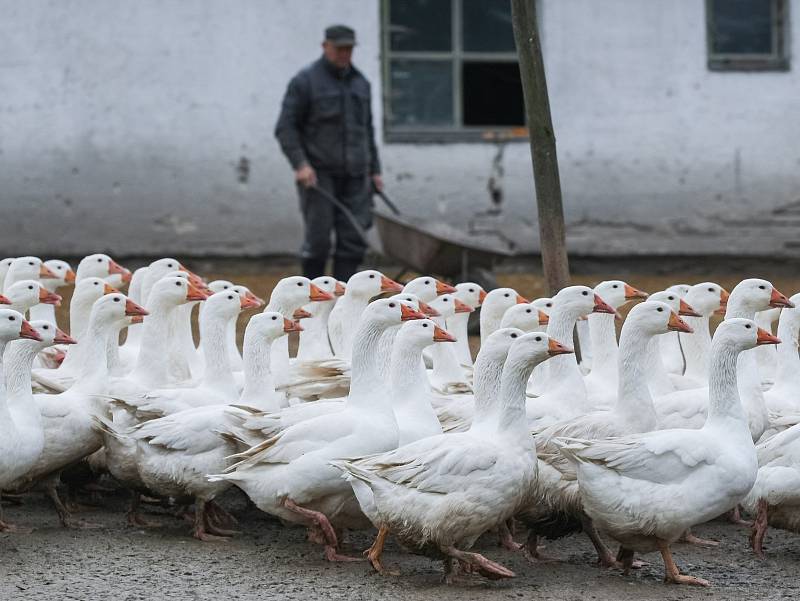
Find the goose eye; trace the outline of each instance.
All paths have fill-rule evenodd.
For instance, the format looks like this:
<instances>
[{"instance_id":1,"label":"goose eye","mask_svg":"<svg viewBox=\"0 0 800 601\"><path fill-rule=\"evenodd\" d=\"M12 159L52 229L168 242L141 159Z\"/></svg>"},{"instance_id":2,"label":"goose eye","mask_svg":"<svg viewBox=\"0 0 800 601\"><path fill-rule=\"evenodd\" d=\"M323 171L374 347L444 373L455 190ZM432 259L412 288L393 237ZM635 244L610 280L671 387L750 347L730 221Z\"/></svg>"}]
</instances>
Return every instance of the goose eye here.
<instances>
[{"instance_id":1,"label":"goose eye","mask_svg":"<svg viewBox=\"0 0 800 601\"><path fill-rule=\"evenodd\" d=\"M475 290L471 288L470 290L469 288L469 291L470 293L474 293L475 291Z\"/></svg>"},{"instance_id":2,"label":"goose eye","mask_svg":"<svg viewBox=\"0 0 800 601\"><path fill-rule=\"evenodd\" d=\"M539 342L543 339L541 337L537 336L535 339L535 341Z\"/></svg>"},{"instance_id":3,"label":"goose eye","mask_svg":"<svg viewBox=\"0 0 800 601\"><path fill-rule=\"evenodd\" d=\"M669 295L668 300L673 301L675 300L675 297L674 296L670 296Z\"/></svg>"},{"instance_id":4,"label":"goose eye","mask_svg":"<svg viewBox=\"0 0 800 601\"><path fill-rule=\"evenodd\" d=\"M428 324L427 323L423 323L422 326L426 328L428 327Z\"/></svg>"},{"instance_id":5,"label":"goose eye","mask_svg":"<svg viewBox=\"0 0 800 601\"><path fill-rule=\"evenodd\" d=\"M62 270L64 268L61 266L56 266L57 271L58 270Z\"/></svg>"},{"instance_id":6,"label":"goose eye","mask_svg":"<svg viewBox=\"0 0 800 601\"><path fill-rule=\"evenodd\" d=\"M659 312L663 312L663 308L662 307L658 307L657 310Z\"/></svg>"},{"instance_id":7,"label":"goose eye","mask_svg":"<svg viewBox=\"0 0 800 601\"><path fill-rule=\"evenodd\" d=\"M374 279L375 277L375 275L374 274L370 274L369 277L370 279Z\"/></svg>"},{"instance_id":8,"label":"goose eye","mask_svg":"<svg viewBox=\"0 0 800 601\"><path fill-rule=\"evenodd\" d=\"M527 313L531 313L532 311L531 309L527 309L526 312Z\"/></svg>"},{"instance_id":9,"label":"goose eye","mask_svg":"<svg viewBox=\"0 0 800 601\"><path fill-rule=\"evenodd\" d=\"M584 291L583 290L582 295L587 296L588 296L588 291Z\"/></svg>"},{"instance_id":10,"label":"goose eye","mask_svg":"<svg viewBox=\"0 0 800 601\"><path fill-rule=\"evenodd\" d=\"M612 287L612 288L617 289L618 287L617 283L616 285L615 283Z\"/></svg>"},{"instance_id":11,"label":"goose eye","mask_svg":"<svg viewBox=\"0 0 800 601\"><path fill-rule=\"evenodd\" d=\"M176 281L175 284L176 286L180 286L182 285L180 281Z\"/></svg>"},{"instance_id":12,"label":"goose eye","mask_svg":"<svg viewBox=\"0 0 800 601\"><path fill-rule=\"evenodd\" d=\"M94 285L97 286L100 284L98 282L94 282Z\"/></svg>"},{"instance_id":13,"label":"goose eye","mask_svg":"<svg viewBox=\"0 0 800 601\"><path fill-rule=\"evenodd\" d=\"M48 330L49 328L49 326L45 325L43 326L42 327L43 330Z\"/></svg>"},{"instance_id":14,"label":"goose eye","mask_svg":"<svg viewBox=\"0 0 800 601\"><path fill-rule=\"evenodd\" d=\"M31 266L34 266L34 262L29 262L30 267Z\"/></svg>"},{"instance_id":15,"label":"goose eye","mask_svg":"<svg viewBox=\"0 0 800 601\"><path fill-rule=\"evenodd\" d=\"M171 263L169 263L168 266L168 268L173 268L173 264Z\"/></svg>"},{"instance_id":16,"label":"goose eye","mask_svg":"<svg viewBox=\"0 0 800 601\"><path fill-rule=\"evenodd\" d=\"M28 286L29 291L30 290L33 290L33 286Z\"/></svg>"},{"instance_id":17,"label":"goose eye","mask_svg":"<svg viewBox=\"0 0 800 601\"><path fill-rule=\"evenodd\" d=\"M750 329L751 329L751 325L750 324L746 324L745 327L745 328Z\"/></svg>"},{"instance_id":18,"label":"goose eye","mask_svg":"<svg viewBox=\"0 0 800 601\"><path fill-rule=\"evenodd\" d=\"M15 321L15 317L14 316L10 316L8 317L9 321Z\"/></svg>"},{"instance_id":19,"label":"goose eye","mask_svg":"<svg viewBox=\"0 0 800 601\"><path fill-rule=\"evenodd\" d=\"M513 333L509 336L512 338L517 338L518 335L515 333Z\"/></svg>"},{"instance_id":20,"label":"goose eye","mask_svg":"<svg viewBox=\"0 0 800 601\"><path fill-rule=\"evenodd\" d=\"M546 303L546 306L549 307L547 308L552 307L552 303Z\"/></svg>"},{"instance_id":21,"label":"goose eye","mask_svg":"<svg viewBox=\"0 0 800 601\"><path fill-rule=\"evenodd\" d=\"M503 295L507 298L511 295L508 293L506 293Z\"/></svg>"},{"instance_id":22,"label":"goose eye","mask_svg":"<svg viewBox=\"0 0 800 601\"><path fill-rule=\"evenodd\" d=\"M230 287L228 285L224 285L223 288L225 290L226 290Z\"/></svg>"},{"instance_id":23,"label":"goose eye","mask_svg":"<svg viewBox=\"0 0 800 601\"><path fill-rule=\"evenodd\" d=\"M429 280L425 280L424 284L427 285L431 284L430 283L430 281Z\"/></svg>"},{"instance_id":24,"label":"goose eye","mask_svg":"<svg viewBox=\"0 0 800 601\"><path fill-rule=\"evenodd\" d=\"M389 306L390 308L394 308L396 306L395 303L390 303Z\"/></svg>"},{"instance_id":25,"label":"goose eye","mask_svg":"<svg viewBox=\"0 0 800 601\"><path fill-rule=\"evenodd\" d=\"M714 289L712 288L708 288L708 291L713 293L714 291Z\"/></svg>"},{"instance_id":26,"label":"goose eye","mask_svg":"<svg viewBox=\"0 0 800 601\"><path fill-rule=\"evenodd\" d=\"M299 287L303 286L303 282L297 282L297 286Z\"/></svg>"},{"instance_id":27,"label":"goose eye","mask_svg":"<svg viewBox=\"0 0 800 601\"><path fill-rule=\"evenodd\" d=\"M102 263L102 258L98 258L97 261L98 262Z\"/></svg>"},{"instance_id":28,"label":"goose eye","mask_svg":"<svg viewBox=\"0 0 800 601\"><path fill-rule=\"evenodd\" d=\"M767 288L763 285L759 285L759 289L765 290Z\"/></svg>"},{"instance_id":29,"label":"goose eye","mask_svg":"<svg viewBox=\"0 0 800 601\"><path fill-rule=\"evenodd\" d=\"M444 302L449 302L449 299L446 297L441 300Z\"/></svg>"},{"instance_id":30,"label":"goose eye","mask_svg":"<svg viewBox=\"0 0 800 601\"><path fill-rule=\"evenodd\" d=\"M120 302L121 299L118 297L114 297L114 302Z\"/></svg>"},{"instance_id":31,"label":"goose eye","mask_svg":"<svg viewBox=\"0 0 800 601\"><path fill-rule=\"evenodd\" d=\"M229 300L233 300L234 297L231 295L229 295L228 298Z\"/></svg>"},{"instance_id":32,"label":"goose eye","mask_svg":"<svg viewBox=\"0 0 800 601\"><path fill-rule=\"evenodd\" d=\"M272 316L271 320L272 319L273 320L277 320L277 316Z\"/></svg>"}]
</instances>

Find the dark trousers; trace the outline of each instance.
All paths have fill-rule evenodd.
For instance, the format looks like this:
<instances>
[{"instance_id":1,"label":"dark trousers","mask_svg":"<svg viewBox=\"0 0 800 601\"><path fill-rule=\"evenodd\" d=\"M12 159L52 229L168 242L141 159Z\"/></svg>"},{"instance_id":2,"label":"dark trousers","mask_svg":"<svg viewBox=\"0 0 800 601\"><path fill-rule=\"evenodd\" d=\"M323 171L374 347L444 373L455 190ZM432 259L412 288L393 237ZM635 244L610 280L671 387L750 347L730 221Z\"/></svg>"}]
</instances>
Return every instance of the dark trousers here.
<instances>
[{"instance_id":1,"label":"dark trousers","mask_svg":"<svg viewBox=\"0 0 800 601\"><path fill-rule=\"evenodd\" d=\"M332 234L335 234L333 275L337 280L347 281L352 274L356 272L365 255L366 243L345 215L328 200L315 190L299 186L300 206L304 221L305 233L301 253L304 275L312 279L325 274L326 261L331 254ZM334 175L317 172L318 186L331 194L350 210L356 220L365 230L372 225L372 194L367 175L361 176Z\"/></svg>"}]
</instances>

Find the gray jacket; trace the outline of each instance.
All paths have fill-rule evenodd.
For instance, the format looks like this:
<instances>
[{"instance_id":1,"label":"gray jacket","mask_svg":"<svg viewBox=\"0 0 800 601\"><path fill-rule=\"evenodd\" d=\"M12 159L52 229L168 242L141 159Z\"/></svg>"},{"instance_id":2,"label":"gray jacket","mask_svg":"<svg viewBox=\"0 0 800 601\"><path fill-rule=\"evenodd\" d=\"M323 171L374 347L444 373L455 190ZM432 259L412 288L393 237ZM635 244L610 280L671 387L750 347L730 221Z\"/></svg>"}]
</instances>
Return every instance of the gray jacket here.
<instances>
[{"instance_id":1,"label":"gray jacket","mask_svg":"<svg viewBox=\"0 0 800 601\"><path fill-rule=\"evenodd\" d=\"M317 170L346 175L380 174L380 165L374 135L372 119L370 84L355 67L339 70L323 57L299 72L290 82L283 100L281 113L275 128L275 134L292 167L296 169L306 162Z\"/></svg>"}]
</instances>

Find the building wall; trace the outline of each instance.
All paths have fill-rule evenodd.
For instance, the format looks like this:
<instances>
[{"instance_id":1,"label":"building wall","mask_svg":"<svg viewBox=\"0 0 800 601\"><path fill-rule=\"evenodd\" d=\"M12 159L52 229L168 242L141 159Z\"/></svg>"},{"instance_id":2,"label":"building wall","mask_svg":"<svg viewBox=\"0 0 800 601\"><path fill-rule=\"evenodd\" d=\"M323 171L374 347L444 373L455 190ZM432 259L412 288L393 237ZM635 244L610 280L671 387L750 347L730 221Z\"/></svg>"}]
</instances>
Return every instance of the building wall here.
<instances>
[{"instance_id":1,"label":"building wall","mask_svg":"<svg viewBox=\"0 0 800 601\"><path fill-rule=\"evenodd\" d=\"M360 36L355 61L373 83L374 110L380 124L379 2L358 0L222 0L107 2L84 0L0 0L0 185L0 252L4 254L76 255L105 248L118 256L179 254L252 255L296 252L301 228L291 173L272 135L282 95L290 75L317 56L324 26L341 21L352 25ZM773 215L775 209L800 202L800 129L798 72L753 74L711 73L706 68L704 6L698 0L541 0L541 20L571 249L584 254L687 253L798 254L791 208ZM486 185L495 148L492 144L381 144L388 192L406 212L459 224L490 203ZM511 144L504 155L506 231L530 251L537 245L529 153L526 144ZM800 39L799 12L792 24L792 40Z\"/></svg>"}]
</instances>

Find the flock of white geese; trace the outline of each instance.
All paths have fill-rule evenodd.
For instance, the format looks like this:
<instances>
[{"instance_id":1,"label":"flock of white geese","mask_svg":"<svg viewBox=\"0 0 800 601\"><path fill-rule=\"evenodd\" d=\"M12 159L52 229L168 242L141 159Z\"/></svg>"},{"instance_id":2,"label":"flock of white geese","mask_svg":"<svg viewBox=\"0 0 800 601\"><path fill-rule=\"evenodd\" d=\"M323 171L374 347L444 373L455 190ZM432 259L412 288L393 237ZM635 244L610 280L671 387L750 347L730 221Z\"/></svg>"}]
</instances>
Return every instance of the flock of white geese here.
<instances>
[{"instance_id":1,"label":"flock of white geese","mask_svg":"<svg viewBox=\"0 0 800 601\"><path fill-rule=\"evenodd\" d=\"M235 519L214 499L231 486L240 488L255 506L289 524L304 525L329 560L349 560L338 546L344 529L376 528L377 537L365 554L373 568L383 574L382 547L390 535L407 551L443 560L446 582L463 571L495 579L515 576L512 570L470 550L480 535L493 530L507 548L521 550L533 562L541 557L538 540L584 532L605 567L635 568L634 552L660 551L667 582L707 586L707 581L679 572L669 546L677 540L713 545L692 535L691 527L726 514L738 520L741 507L754 516L750 543L760 556L767 525L800 532L800 422L799 294L789 299L763 279L744 279L729 293L714 282L675 286L649 295L617 280L562 289L555 296L529 302L509 287L486 292L475 283L448 284L424 275L401 285L375 270L360 271L346 283L327 278L286 277L275 286L264 309L247 321L242 352L235 341L238 314L265 304L247 288L222 280L207 283L171 257L157 260L131 274L105 254L85 256L74 271L65 261L22 257L0 262L0 353L3 375L0 396L0 490L9 496L37 488L50 496L64 526L79 526L57 492L61 473L82 462L131 491L130 524L150 526L138 510L142 497L168 499L176 508L194 506L192 535L205 542L235 535ZM70 335L56 327L54 306L60 304L59 287L75 285L69 309ZM473 362L467 331L468 315L480 308L480 349ZM618 308L641 299L629 312L617 340ZM297 356L290 357L287 333L299 332ZM583 352L580 364L571 347L576 326ZM526 544L515 543L513 533L521 525L528 531ZM725 318L712 334L708 320L720 312ZM193 334L193 319L199 320L199 345ZM2 520L0 530L23 530Z\"/></svg>"}]
</instances>

